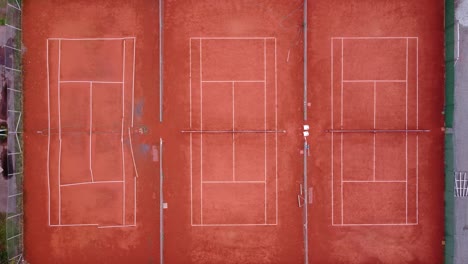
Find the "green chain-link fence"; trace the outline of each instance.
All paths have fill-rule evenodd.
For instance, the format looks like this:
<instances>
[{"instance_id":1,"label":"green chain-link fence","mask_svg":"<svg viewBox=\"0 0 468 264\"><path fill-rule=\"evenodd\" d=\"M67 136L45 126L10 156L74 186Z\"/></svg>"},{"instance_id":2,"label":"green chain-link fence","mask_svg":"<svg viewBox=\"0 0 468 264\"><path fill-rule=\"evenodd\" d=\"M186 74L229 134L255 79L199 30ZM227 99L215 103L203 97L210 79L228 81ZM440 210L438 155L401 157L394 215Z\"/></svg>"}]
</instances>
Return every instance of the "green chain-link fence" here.
<instances>
[{"instance_id":1,"label":"green chain-link fence","mask_svg":"<svg viewBox=\"0 0 468 264\"><path fill-rule=\"evenodd\" d=\"M445 219L445 263L449 264L453 263L454 255L454 183L453 179L454 171L454 156L453 137L452 130L453 126L454 106L455 67L455 36L454 27L455 23L454 6L454 0L445 0L445 72L445 104L444 108L446 133L445 138Z\"/></svg>"},{"instance_id":2,"label":"green chain-link fence","mask_svg":"<svg viewBox=\"0 0 468 264\"><path fill-rule=\"evenodd\" d=\"M0 185L0 263L21 263L23 253L23 181L22 112L23 93L22 84L22 69L21 65L22 51L21 41L22 37L21 25L22 5L21 0L0 0L0 40L1 44L0 57L0 81L1 85L0 114L1 171Z\"/></svg>"}]
</instances>

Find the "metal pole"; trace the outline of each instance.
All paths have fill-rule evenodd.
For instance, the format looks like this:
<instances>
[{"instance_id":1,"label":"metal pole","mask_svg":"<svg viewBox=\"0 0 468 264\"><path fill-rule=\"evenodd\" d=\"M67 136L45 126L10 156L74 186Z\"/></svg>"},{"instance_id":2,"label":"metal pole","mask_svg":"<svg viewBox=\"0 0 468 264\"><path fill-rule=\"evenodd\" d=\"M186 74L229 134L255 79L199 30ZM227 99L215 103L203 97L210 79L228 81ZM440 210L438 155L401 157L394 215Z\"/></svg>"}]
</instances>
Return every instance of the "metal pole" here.
<instances>
[{"instance_id":1,"label":"metal pole","mask_svg":"<svg viewBox=\"0 0 468 264\"><path fill-rule=\"evenodd\" d=\"M303 20L304 40L304 66L303 64L304 70L304 77L303 75L304 81L303 79L304 85L304 96L303 100L304 100L303 104L304 110L303 108L304 114L304 121L307 121L307 0L304 0L304 9Z\"/></svg>"},{"instance_id":2,"label":"metal pole","mask_svg":"<svg viewBox=\"0 0 468 264\"><path fill-rule=\"evenodd\" d=\"M159 111L160 115L159 117L159 121L162 122L163 120L163 47L163 0L159 0L159 81Z\"/></svg>"},{"instance_id":3,"label":"metal pole","mask_svg":"<svg viewBox=\"0 0 468 264\"><path fill-rule=\"evenodd\" d=\"M164 180L163 171L163 141L161 137L160 140L160 164L159 168L160 178L160 264L163 264L163 260L164 260L163 256L164 242L164 225L163 212L164 208L163 203L164 205L163 194L163 178Z\"/></svg>"},{"instance_id":4,"label":"metal pole","mask_svg":"<svg viewBox=\"0 0 468 264\"><path fill-rule=\"evenodd\" d=\"M455 66L458 61L460 56L459 50L460 38L460 32L459 34L460 30L459 21L456 21L456 25L455 23L456 29L456 39L457 37L456 42L457 46L456 47L456 56L454 62L455 64Z\"/></svg>"},{"instance_id":5,"label":"metal pole","mask_svg":"<svg viewBox=\"0 0 468 264\"><path fill-rule=\"evenodd\" d=\"M303 226L304 238L304 253L305 251L304 263L308 264L308 213L307 202L308 198L307 187L307 163L308 145L306 140L304 143L304 170L303 181L304 195L303 218L304 216L303 222L304 228ZM304 90L303 115L304 121L307 121L307 72L308 74L307 67L307 28L308 30L307 23L307 0L304 0L303 15L304 40L304 74L303 79L304 77Z\"/></svg>"},{"instance_id":6,"label":"metal pole","mask_svg":"<svg viewBox=\"0 0 468 264\"><path fill-rule=\"evenodd\" d=\"M304 143L303 162L304 162L303 181L303 186L304 190L303 191L304 195L303 216L303 222L304 250L305 254L304 261L305 264L308 264L308 206L307 201L308 203L307 176L307 161L308 149L309 147L306 140Z\"/></svg>"}]
</instances>

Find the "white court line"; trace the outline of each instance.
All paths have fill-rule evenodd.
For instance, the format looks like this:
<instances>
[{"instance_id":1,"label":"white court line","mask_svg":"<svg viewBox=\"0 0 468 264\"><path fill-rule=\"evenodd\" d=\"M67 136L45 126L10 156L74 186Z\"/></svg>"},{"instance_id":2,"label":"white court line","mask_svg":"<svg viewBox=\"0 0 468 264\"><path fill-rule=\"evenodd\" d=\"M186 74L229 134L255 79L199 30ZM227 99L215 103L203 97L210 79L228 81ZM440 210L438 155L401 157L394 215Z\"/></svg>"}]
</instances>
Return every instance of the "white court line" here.
<instances>
[{"instance_id":1,"label":"white court line","mask_svg":"<svg viewBox=\"0 0 468 264\"><path fill-rule=\"evenodd\" d=\"M123 67L122 76L122 110L121 137L121 141L122 163L122 169L123 185L122 183L123 194L122 199L123 209L122 220L124 226L125 224L125 218L126 210L125 206L126 186L125 182L126 178L125 167L124 143L124 131L125 109L125 75L126 51L126 42L124 39L123 44L123 62L122 69Z\"/></svg>"},{"instance_id":2,"label":"white court line","mask_svg":"<svg viewBox=\"0 0 468 264\"><path fill-rule=\"evenodd\" d=\"M396 36L392 37L390 36L388 37L332 37L332 39L338 39L355 40L366 40L383 39L414 39L418 37L410 37L400 36Z\"/></svg>"},{"instance_id":3,"label":"white court line","mask_svg":"<svg viewBox=\"0 0 468 264\"><path fill-rule=\"evenodd\" d=\"M133 128L134 124L134 107L135 109L134 102L134 97L135 81L136 63L136 38L133 38L133 68L132 85L132 107L131 105L132 112L132 116L131 125Z\"/></svg>"},{"instance_id":4,"label":"white court line","mask_svg":"<svg viewBox=\"0 0 468 264\"><path fill-rule=\"evenodd\" d=\"M333 131L334 129L334 97L334 85L333 81L334 73L334 60L333 39L331 39L330 47L331 53L331 95L330 99L331 103L331 127ZM332 203L331 206L332 210L331 214L332 220L332 224L334 224L334 133L331 133L331 188L331 199Z\"/></svg>"},{"instance_id":5,"label":"white court line","mask_svg":"<svg viewBox=\"0 0 468 264\"><path fill-rule=\"evenodd\" d=\"M340 162L341 178L340 182L341 196L340 194L341 200L341 222L343 225L344 219L344 211L343 200L344 202L343 195L343 164L343 134L341 134L341 135ZM344 46L344 42L342 38L341 40L341 91L341 118L340 122L341 130L343 127L343 100L344 102L343 95L343 71L344 73L343 64L343 60L344 54L343 55Z\"/></svg>"},{"instance_id":6,"label":"white court line","mask_svg":"<svg viewBox=\"0 0 468 264\"><path fill-rule=\"evenodd\" d=\"M373 180L376 181L376 135L374 132L373 137ZM373 114L373 128L376 129L376 103L377 105L376 98L377 100L376 95L377 92L376 87L376 82L374 82L374 92L373 90L374 95L374 99Z\"/></svg>"},{"instance_id":7,"label":"white court line","mask_svg":"<svg viewBox=\"0 0 468 264\"><path fill-rule=\"evenodd\" d=\"M189 124L190 130L192 127L192 47L191 43L192 41L190 38L189 40ZM192 135L190 135L190 140L192 140ZM190 154L190 158L192 158L191 153Z\"/></svg>"},{"instance_id":8,"label":"white court line","mask_svg":"<svg viewBox=\"0 0 468 264\"><path fill-rule=\"evenodd\" d=\"M343 183L406 183L406 181L404 180L344 180Z\"/></svg>"},{"instance_id":9,"label":"white court line","mask_svg":"<svg viewBox=\"0 0 468 264\"><path fill-rule=\"evenodd\" d=\"M87 81L79 80L61 80L60 83L89 83L106 84L121 84L124 82L118 81L104 81L86 80Z\"/></svg>"},{"instance_id":10,"label":"white court line","mask_svg":"<svg viewBox=\"0 0 468 264\"><path fill-rule=\"evenodd\" d=\"M124 127L123 129L124 123L124 118L122 118L121 138L121 144L122 162L122 183L123 199L122 197L123 211L122 217L123 223L124 226L125 224L125 187L126 189L125 182L125 177L126 179L125 172L125 163L124 148L123 135Z\"/></svg>"},{"instance_id":11,"label":"white court line","mask_svg":"<svg viewBox=\"0 0 468 264\"><path fill-rule=\"evenodd\" d=\"M246 184L246 183L250 184L257 183L266 184L266 181L202 181L203 184Z\"/></svg>"},{"instance_id":12,"label":"white court line","mask_svg":"<svg viewBox=\"0 0 468 264\"><path fill-rule=\"evenodd\" d=\"M266 81L264 80L204 80L203 83L229 83L233 82L246 83L263 83Z\"/></svg>"},{"instance_id":13,"label":"white court line","mask_svg":"<svg viewBox=\"0 0 468 264\"><path fill-rule=\"evenodd\" d=\"M97 228L103 229L108 228L125 228L132 227L136 227L136 225L111 225L109 226L98 226Z\"/></svg>"},{"instance_id":14,"label":"white court line","mask_svg":"<svg viewBox=\"0 0 468 264\"><path fill-rule=\"evenodd\" d=\"M137 218L136 214L137 210L136 207L137 209L137 181L135 177L134 178L134 225L136 225Z\"/></svg>"},{"instance_id":15,"label":"white court line","mask_svg":"<svg viewBox=\"0 0 468 264\"><path fill-rule=\"evenodd\" d=\"M405 183L406 187L406 223L402 224L398 223L394 223L382 224L391 226L394 225L414 225L418 224L418 158L419 160L418 145L418 134L416 140L416 167L417 165L416 172L417 181L416 188L416 223L408 222L408 169L406 169L406 180L400 181L375 181L377 182L386 182ZM408 76L409 72L408 68L409 62L408 54L409 44L408 45L409 39L415 39L418 44L418 38L405 37L407 44L406 51L406 80L341 80L347 82L374 82L374 84L381 82L388 82L392 81L399 82L405 82L406 88L406 129L408 126ZM418 113L419 109L418 102L419 97L418 94L418 47L417 45L416 66L416 70L417 74L416 83L417 94L416 99L416 105L417 112L416 116L417 122L417 129L418 127ZM347 225L352 226L353 224L333 224L334 219L333 214L334 214L333 205L334 194L333 193L333 182L332 184L332 225L345 226ZM334 55L333 48L331 48L332 65L331 82L333 84L333 57ZM406 142L406 162L406 166L408 166L408 151L407 146L408 142ZM372 226L373 225L382 225L380 224L355 224L355 225ZM342 181L343 183L350 182L354 182L358 183L361 182L365 183L366 181ZM342 43L345 38L332 38L331 47L333 47L333 39L341 39ZM332 147L332 160L334 159L333 153L333 145ZM333 112L333 108L332 108L332 113L331 120L333 120ZM333 85L332 86L331 94L333 95ZM332 98L331 103L332 107L333 107L333 99ZM332 174L334 169L332 161ZM406 136L406 141L408 140L407 135ZM366 37L361 39L367 39ZM341 144L343 148L343 143L341 143ZM333 175L331 180L333 181ZM369 182L374 182L374 181L367 181ZM340 119L343 121L343 118ZM341 205L343 206L343 202ZM343 43L342 46L343 49ZM343 50L342 53L343 56ZM342 74L343 77L343 71ZM333 121L332 122L333 127Z\"/></svg>"},{"instance_id":16,"label":"white court line","mask_svg":"<svg viewBox=\"0 0 468 264\"><path fill-rule=\"evenodd\" d=\"M54 224L49 226L54 227L71 227L86 226L98 226L98 224L64 224L54 225Z\"/></svg>"},{"instance_id":17,"label":"white court line","mask_svg":"<svg viewBox=\"0 0 468 264\"><path fill-rule=\"evenodd\" d=\"M92 119L93 106L92 108L93 100L93 95L92 91L93 87L93 83L91 82L89 83L90 103L90 118L89 125L90 123L89 138L89 168L91 176L91 181L94 182L94 177L92 167L92 123L93 117Z\"/></svg>"},{"instance_id":18,"label":"white court line","mask_svg":"<svg viewBox=\"0 0 468 264\"><path fill-rule=\"evenodd\" d=\"M131 154L134 168L137 179L139 176L137 169L137 168L134 155L132 140L131 131L129 126L128 130L129 142Z\"/></svg>"},{"instance_id":19,"label":"white court line","mask_svg":"<svg viewBox=\"0 0 468 264\"><path fill-rule=\"evenodd\" d=\"M107 38L105 39L56 39L59 40L59 72L58 77L59 111L59 124L60 122L59 131L60 138L59 165L59 169L61 165L61 120L60 113L61 115L60 107L61 103L60 88L60 83L68 83L66 82L75 83L90 83L90 91L92 88L92 82L99 83L110 83L123 84L124 81L120 82L108 81L86 81L60 80L61 48L61 40L116 40ZM47 51L48 89L48 111L49 113L48 128L50 131L50 89L49 82L50 84L49 75L49 64L48 60L49 58L48 54L49 48L49 38L47 41ZM48 168L49 202L49 226L50 224L50 167L49 169L50 161L50 134L48 140ZM90 123L92 128L92 91L91 90L90 102ZM61 197L59 198L59 225L61 222ZM122 92L123 96L122 101L123 101L122 110L124 117L124 89ZM131 39L135 41L135 38L119 38L120 40ZM122 145L123 143L123 132L122 133L121 137ZM59 184L60 187L64 186L69 186L74 185L63 185ZM90 165L91 174L92 172L92 166ZM124 123L124 119L122 119L122 126ZM92 159L90 152L90 163ZM61 196L60 188L59 189L59 195ZM123 76L125 76L125 71L123 71ZM123 204L125 207L125 199ZM125 62L122 66L125 67ZM126 161L122 160L123 164ZM123 172L125 176L125 169ZM60 180L60 173L59 175L59 182ZM124 46L126 44L124 40ZM124 49L124 55L125 53L125 47ZM91 175L93 181L93 175ZM91 153L92 148L90 148ZM137 176L139 174L136 172ZM133 59L135 60L135 56ZM133 70L135 71L135 67ZM133 86L132 91L133 93ZM123 145L122 147L123 152ZM124 190L125 192L125 185Z\"/></svg>"},{"instance_id":20,"label":"white court line","mask_svg":"<svg viewBox=\"0 0 468 264\"><path fill-rule=\"evenodd\" d=\"M276 39L273 37L191 37L191 39L209 40L259 40L272 39Z\"/></svg>"},{"instance_id":21,"label":"white court line","mask_svg":"<svg viewBox=\"0 0 468 264\"><path fill-rule=\"evenodd\" d=\"M373 83L377 82L381 83L384 82L382 83L395 82L400 82L402 83L407 81L405 80L343 80L343 82L348 83L358 83L375 82Z\"/></svg>"},{"instance_id":22,"label":"white court line","mask_svg":"<svg viewBox=\"0 0 468 264\"><path fill-rule=\"evenodd\" d=\"M368 224L362 223L364 224L348 224L344 223L346 224L335 224L332 226L406 226L417 225L417 223L384 223Z\"/></svg>"},{"instance_id":23,"label":"white court line","mask_svg":"<svg viewBox=\"0 0 468 264\"><path fill-rule=\"evenodd\" d=\"M200 127L203 128L203 83L216 82L222 82L231 83L233 86L233 128L235 125L235 82L253 82L266 83L266 41L263 37L264 47L264 80L215 80L207 81L203 80L203 68L202 64L203 58L203 54L202 39L200 39L200 106L201 118ZM191 40L196 38L190 38L189 45L189 58L190 60L189 65L190 69L189 78L189 86L190 108L192 105L191 99L192 95L191 87L192 67L192 53ZM276 38L270 38L275 40L275 104L276 109L277 107L277 58L276 54L277 50L276 42ZM191 200L193 197L193 160L193 136L191 139L191 173ZM201 186L200 195L201 199L200 203L201 211L200 215L201 221L199 222L203 222L203 187ZM276 145L275 149L276 153L276 193L278 189L277 176L278 167L277 154L277 149L278 139L277 141L277 134L275 138ZM233 180L235 180L235 143L233 143ZM264 112L265 118L264 122L266 127L266 84L264 86L264 103L265 108ZM267 175L266 158L267 154L266 137L265 138L265 180ZM203 156L203 135L200 136L200 155ZM276 194L276 223L278 223L278 197ZM200 178L203 179L203 161L201 158L200 163L201 170L200 173ZM265 222L267 217L267 203L266 199L267 193L265 190ZM191 208L191 222L193 225L193 205ZM277 126L277 110L275 110L275 122ZM190 122L192 118L192 111L190 111ZM201 183L207 183L202 180Z\"/></svg>"},{"instance_id":24,"label":"white court line","mask_svg":"<svg viewBox=\"0 0 468 264\"><path fill-rule=\"evenodd\" d=\"M203 134L200 134L200 223L203 224L203 184L202 186L203 178ZM202 39L200 38L200 69L200 130L203 130L203 91L202 72Z\"/></svg>"},{"instance_id":25,"label":"white court line","mask_svg":"<svg viewBox=\"0 0 468 264\"><path fill-rule=\"evenodd\" d=\"M417 37L416 40L416 92L416 129L419 129L419 85L418 87L419 81L418 82L419 77L419 41ZM420 135L416 134L416 223L420 222L419 221L419 207L418 209L419 203L419 197L418 192L419 186L419 136Z\"/></svg>"},{"instance_id":26,"label":"white court line","mask_svg":"<svg viewBox=\"0 0 468 264\"><path fill-rule=\"evenodd\" d=\"M59 199L59 208L58 212L59 218L59 224L61 224L61 187L60 189L61 181L60 182L61 174L61 162L62 142L62 136L61 131L62 133L61 122L61 105L60 82L61 62L61 42L59 39L58 58L58 88L57 86L58 94L58 111L59 119L58 117L59 125L59 147L58 168L58 181L59 189L58 187Z\"/></svg>"},{"instance_id":27,"label":"white court line","mask_svg":"<svg viewBox=\"0 0 468 264\"><path fill-rule=\"evenodd\" d=\"M416 129L419 129L419 42L417 37L416 39L416 79Z\"/></svg>"},{"instance_id":28,"label":"white court line","mask_svg":"<svg viewBox=\"0 0 468 264\"><path fill-rule=\"evenodd\" d=\"M278 224L195 224L191 226L204 227L212 227L221 226L225 227L244 226L275 226Z\"/></svg>"},{"instance_id":29,"label":"white court line","mask_svg":"<svg viewBox=\"0 0 468 264\"><path fill-rule=\"evenodd\" d=\"M405 168L406 168L405 172L406 178L406 189L405 193L406 203L406 209L405 207L406 213L406 223L408 223L408 132L406 132L405 139ZM406 39L406 82L405 87L406 85L405 96L405 101L406 99L405 106L405 110L406 114L405 121L405 128L407 131L408 127L408 39Z\"/></svg>"},{"instance_id":30,"label":"white court line","mask_svg":"<svg viewBox=\"0 0 468 264\"><path fill-rule=\"evenodd\" d=\"M275 133L275 201L276 205L275 209L276 213L275 224L278 224L278 133ZM278 111L277 80L277 47L276 38L274 38L275 50L275 130L278 131Z\"/></svg>"},{"instance_id":31,"label":"white court line","mask_svg":"<svg viewBox=\"0 0 468 264\"><path fill-rule=\"evenodd\" d=\"M193 169L192 144L192 134L190 134L190 201L191 205L190 207L191 223L193 226Z\"/></svg>"},{"instance_id":32,"label":"white court line","mask_svg":"<svg viewBox=\"0 0 468 264\"><path fill-rule=\"evenodd\" d=\"M83 182L67 184L62 184L58 187L62 187L75 186L80 185L97 184L104 184L119 183L123 183L123 181L95 181L93 182Z\"/></svg>"},{"instance_id":33,"label":"white court line","mask_svg":"<svg viewBox=\"0 0 468 264\"><path fill-rule=\"evenodd\" d=\"M134 40L137 38L135 37L110 37L108 38L47 38L50 40L69 41L99 41L116 40Z\"/></svg>"},{"instance_id":34,"label":"white court line","mask_svg":"<svg viewBox=\"0 0 468 264\"><path fill-rule=\"evenodd\" d=\"M122 85L122 104L123 104L122 108L123 118L124 116L124 103L125 79L125 72L126 66L125 68L126 58L126 42L124 39L123 44L123 51L122 58L123 62L122 67L122 81L120 82Z\"/></svg>"},{"instance_id":35,"label":"white court line","mask_svg":"<svg viewBox=\"0 0 468 264\"><path fill-rule=\"evenodd\" d=\"M267 98L266 91L266 70L267 72L266 63L266 40L265 38L263 42L264 46L264 130L267 130L266 125L266 119L267 115L266 113L267 101L266 96ZM265 183L267 180L267 141L266 132L264 135L264 177ZM264 187L264 209L265 225L267 221L267 184L265 184Z\"/></svg>"},{"instance_id":36,"label":"white court line","mask_svg":"<svg viewBox=\"0 0 468 264\"><path fill-rule=\"evenodd\" d=\"M123 208L122 217L123 225L125 225L125 211L126 213L125 206L125 191L126 187L125 180L125 161L123 141L123 121L124 119L122 117L122 132L121 141L122 159L122 178L123 176L122 185L123 193L122 200Z\"/></svg>"},{"instance_id":37,"label":"white court line","mask_svg":"<svg viewBox=\"0 0 468 264\"><path fill-rule=\"evenodd\" d=\"M232 82L232 122L232 128L234 132L235 129L235 91L234 82ZM235 144L234 139L235 141L235 136L233 132L232 134L232 158L233 160L232 164L233 168L232 171L233 181L235 181Z\"/></svg>"}]
</instances>

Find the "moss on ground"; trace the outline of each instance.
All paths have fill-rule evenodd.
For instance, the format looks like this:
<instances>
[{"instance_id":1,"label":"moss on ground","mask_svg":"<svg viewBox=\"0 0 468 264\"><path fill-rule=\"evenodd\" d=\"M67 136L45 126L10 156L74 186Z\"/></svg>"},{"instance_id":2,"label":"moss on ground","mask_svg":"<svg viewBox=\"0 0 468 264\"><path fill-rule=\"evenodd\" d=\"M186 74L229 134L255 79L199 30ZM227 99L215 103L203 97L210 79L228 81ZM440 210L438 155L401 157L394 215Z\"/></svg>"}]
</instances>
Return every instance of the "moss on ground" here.
<instances>
[{"instance_id":1,"label":"moss on ground","mask_svg":"<svg viewBox=\"0 0 468 264\"><path fill-rule=\"evenodd\" d=\"M0 263L8 263L8 257L6 235L7 231L6 220L6 214L4 213L0 213Z\"/></svg>"}]
</instances>

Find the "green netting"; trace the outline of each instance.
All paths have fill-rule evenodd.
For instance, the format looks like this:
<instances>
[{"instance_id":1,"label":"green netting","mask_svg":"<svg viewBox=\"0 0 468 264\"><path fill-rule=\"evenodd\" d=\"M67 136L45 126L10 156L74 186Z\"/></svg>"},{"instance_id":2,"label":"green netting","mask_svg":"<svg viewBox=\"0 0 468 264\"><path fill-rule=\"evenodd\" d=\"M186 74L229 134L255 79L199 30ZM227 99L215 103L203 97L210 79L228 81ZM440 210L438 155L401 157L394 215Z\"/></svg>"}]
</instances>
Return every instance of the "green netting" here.
<instances>
[{"instance_id":1,"label":"green netting","mask_svg":"<svg viewBox=\"0 0 468 264\"><path fill-rule=\"evenodd\" d=\"M6 13L6 21L5 23L19 29L21 29L21 12L20 10L13 7L14 6L17 4L12 4L8 7L10 7Z\"/></svg>"},{"instance_id":2,"label":"green netting","mask_svg":"<svg viewBox=\"0 0 468 264\"><path fill-rule=\"evenodd\" d=\"M19 5L21 6L22 2L22 0L7 0L8 3L16 6Z\"/></svg>"},{"instance_id":3,"label":"green netting","mask_svg":"<svg viewBox=\"0 0 468 264\"><path fill-rule=\"evenodd\" d=\"M23 130L22 119L23 98L22 83L22 76L21 13L21 0L0 0L0 25L3 33L0 37L1 47L2 51L0 59L0 70L3 78L0 78L1 89L0 112L0 142L2 145L0 149L1 159L2 177L0 177L0 192L8 194L0 199L0 263L18 263L22 260L23 250L23 144L22 132Z\"/></svg>"},{"instance_id":4,"label":"green netting","mask_svg":"<svg viewBox=\"0 0 468 264\"><path fill-rule=\"evenodd\" d=\"M453 127L454 106L455 69L455 36L454 27L455 23L454 6L454 0L445 0L445 70L446 68L445 77L445 125L448 129ZM453 178L454 172L454 159L453 136L452 134L447 133L445 137L445 220L445 264L452 264L454 259L454 192L453 194L454 186Z\"/></svg>"},{"instance_id":5,"label":"green netting","mask_svg":"<svg viewBox=\"0 0 468 264\"><path fill-rule=\"evenodd\" d=\"M6 27L6 29L5 31L8 38L5 45L10 48L21 50L21 34L15 34L19 31L11 27Z\"/></svg>"},{"instance_id":6,"label":"green netting","mask_svg":"<svg viewBox=\"0 0 468 264\"><path fill-rule=\"evenodd\" d=\"M446 178L445 183L445 263L449 264L453 263L454 253L454 224L455 226L454 217L454 183L453 179L454 171L454 159L453 138L453 134L446 134L445 139L445 174Z\"/></svg>"},{"instance_id":7,"label":"green netting","mask_svg":"<svg viewBox=\"0 0 468 264\"><path fill-rule=\"evenodd\" d=\"M454 19L454 4L453 0L446 0L445 11L445 62L446 71L445 80L445 117L446 127L453 128L454 98L454 92L455 76L454 72L455 52L455 32L454 28L455 24Z\"/></svg>"}]
</instances>

